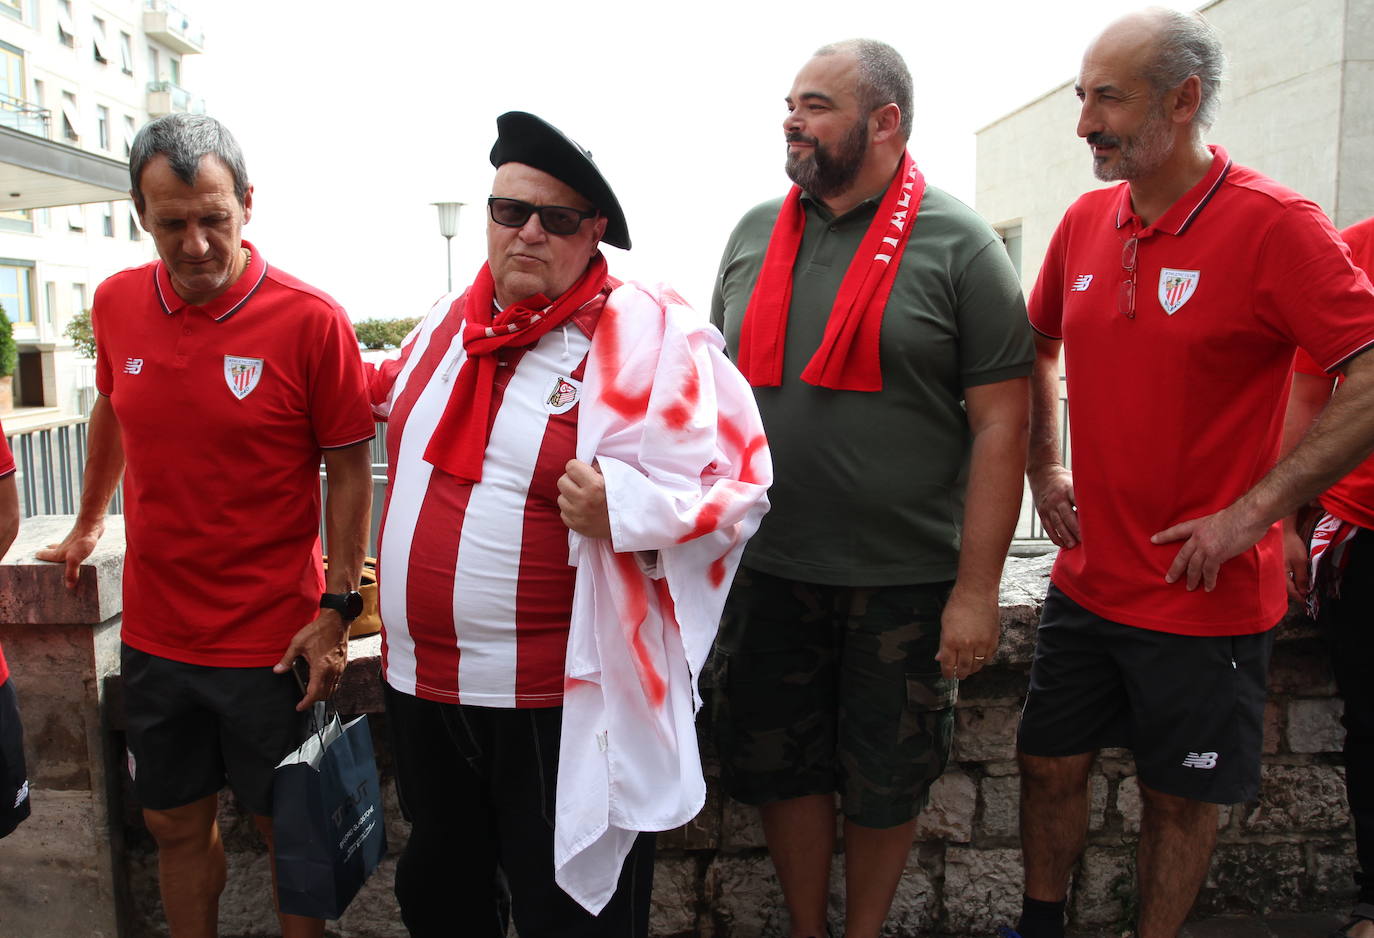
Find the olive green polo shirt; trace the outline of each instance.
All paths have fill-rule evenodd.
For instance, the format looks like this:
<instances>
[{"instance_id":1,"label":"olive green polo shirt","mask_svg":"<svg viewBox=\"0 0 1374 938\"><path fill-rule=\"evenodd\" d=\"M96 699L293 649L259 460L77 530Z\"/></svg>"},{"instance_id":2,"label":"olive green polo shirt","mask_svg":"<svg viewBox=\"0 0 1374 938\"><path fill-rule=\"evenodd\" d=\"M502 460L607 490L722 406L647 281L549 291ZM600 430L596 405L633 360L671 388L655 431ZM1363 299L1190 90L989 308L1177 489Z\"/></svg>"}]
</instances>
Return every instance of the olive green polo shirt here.
<instances>
[{"instance_id":1,"label":"olive green polo shirt","mask_svg":"<svg viewBox=\"0 0 1374 938\"><path fill-rule=\"evenodd\" d=\"M777 576L819 584L865 586L929 583L953 579L957 566L971 438L963 405L964 388L1028 376L1035 353L1017 275L997 235L974 211L943 191L927 186L883 316L880 341L882 392L837 391L804 383L799 376L819 345L839 286L878 207L875 198L836 218L819 201L803 196L806 224L794 271L781 386L754 388L771 450L776 478L768 496L772 507L744 553L743 564ZM782 202L779 198L751 209L738 224L724 252L713 296L711 318L736 350L741 324Z\"/></svg>"}]
</instances>

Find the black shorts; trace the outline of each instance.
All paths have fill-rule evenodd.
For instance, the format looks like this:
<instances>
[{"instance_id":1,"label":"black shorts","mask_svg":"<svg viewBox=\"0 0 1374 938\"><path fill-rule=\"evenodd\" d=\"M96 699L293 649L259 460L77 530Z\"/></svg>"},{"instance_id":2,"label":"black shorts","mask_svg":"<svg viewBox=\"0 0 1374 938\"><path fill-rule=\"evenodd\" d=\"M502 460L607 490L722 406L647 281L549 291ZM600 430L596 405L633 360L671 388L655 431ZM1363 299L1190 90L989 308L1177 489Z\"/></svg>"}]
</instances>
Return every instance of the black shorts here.
<instances>
[{"instance_id":1,"label":"black shorts","mask_svg":"<svg viewBox=\"0 0 1374 938\"><path fill-rule=\"evenodd\" d=\"M1166 794L1223 804L1252 801L1258 794L1268 667L1274 631L1248 635L1205 637L1161 632L1114 623L1084 609L1051 584L1045 603L1030 678L1030 687L1018 734L1018 749L1031 756L1066 756L1120 746L1133 750L1141 783Z\"/></svg>"},{"instance_id":2,"label":"black shorts","mask_svg":"<svg viewBox=\"0 0 1374 938\"><path fill-rule=\"evenodd\" d=\"M12 678L0 685L0 837L8 836L30 813L29 787L23 750L22 728Z\"/></svg>"},{"instance_id":3,"label":"black shorts","mask_svg":"<svg viewBox=\"0 0 1374 938\"><path fill-rule=\"evenodd\" d=\"M256 815L272 815L272 784L274 767L306 737L308 716L293 709L302 697L292 674L275 674L270 667L224 668L188 664L148 654L123 644L122 667L125 703L129 770L142 808L166 810L187 805L219 791L227 783L243 806Z\"/></svg>"}]
</instances>

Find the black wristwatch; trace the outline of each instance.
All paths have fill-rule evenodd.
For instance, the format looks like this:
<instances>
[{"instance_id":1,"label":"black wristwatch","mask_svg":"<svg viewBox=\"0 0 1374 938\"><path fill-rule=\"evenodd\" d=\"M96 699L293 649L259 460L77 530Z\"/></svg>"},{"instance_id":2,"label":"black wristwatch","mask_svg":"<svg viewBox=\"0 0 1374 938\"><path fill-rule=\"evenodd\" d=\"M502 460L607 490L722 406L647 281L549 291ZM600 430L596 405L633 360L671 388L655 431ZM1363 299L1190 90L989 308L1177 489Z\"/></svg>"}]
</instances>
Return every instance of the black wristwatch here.
<instances>
[{"instance_id":1,"label":"black wristwatch","mask_svg":"<svg viewBox=\"0 0 1374 938\"><path fill-rule=\"evenodd\" d=\"M345 623L349 623L359 617L363 611L364 605L362 596L358 591L354 590L344 593L323 593L319 604L321 609L331 609L337 611Z\"/></svg>"}]
</instances>

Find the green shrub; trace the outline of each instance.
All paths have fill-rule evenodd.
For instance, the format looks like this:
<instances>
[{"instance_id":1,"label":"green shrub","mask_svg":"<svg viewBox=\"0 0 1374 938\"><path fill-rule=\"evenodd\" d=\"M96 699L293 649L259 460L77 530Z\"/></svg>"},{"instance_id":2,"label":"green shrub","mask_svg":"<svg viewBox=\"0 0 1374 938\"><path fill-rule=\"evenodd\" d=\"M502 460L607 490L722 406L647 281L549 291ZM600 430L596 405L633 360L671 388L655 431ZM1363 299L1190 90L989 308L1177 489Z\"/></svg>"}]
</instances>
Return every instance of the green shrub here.
<instances>
[{"instance_id":1,"label":"green shrub","mask_svg":"<svg viewBox=\"0 0 1374 938\"><path fill-rule=\"evenodd\" d=\"M373 318L353 323L355 333L360 344L369 349L382 349L390 347L398 347L419 321L419 317L384 319Z\"/></svg>"},{"instance_id":2,"label":"green shrub","mask_svg":"<svg viewBox=\"0 0 1374 938\"><path fill-rule=\"evenodd\" d=\"M17 365L17 347L13 335L13 327L2 306L0 306L0 377L13 375Z\"/></svg>"},{"instance_id":3,"label":"green shrub","mask_svg":"<svg viewBox=\"0 0 1374 938\"><path fill-rule=\"evenodd\" d=\"M92 327L90 309L75 314L68 323L64 331L64 335L71 340L77 353L83 358L94 359L96 355L96 345Z\"/></svg>"}]
</instances>

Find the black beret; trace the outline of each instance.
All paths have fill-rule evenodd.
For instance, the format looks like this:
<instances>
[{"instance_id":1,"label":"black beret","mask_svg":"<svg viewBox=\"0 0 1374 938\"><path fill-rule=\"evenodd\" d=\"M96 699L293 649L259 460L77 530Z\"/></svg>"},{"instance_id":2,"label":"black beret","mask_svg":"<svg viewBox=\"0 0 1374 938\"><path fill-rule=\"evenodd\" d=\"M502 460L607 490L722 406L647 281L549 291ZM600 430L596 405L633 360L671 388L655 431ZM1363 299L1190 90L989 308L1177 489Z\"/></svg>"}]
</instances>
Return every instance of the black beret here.
<instances>
[{"instance_id":1,"label":"black beret","mask_svg":"<svg viewBox=\"0 0 1374 938\"><path fill-rule=\"evenodd\" d=\"M495 168L511 161L526 164L551 175L576 191L595 206L608 221L602 240L610 245L628 250L631 244L624 215L616 197L594 162L590 153L555 127L540 118L526 112L510 111L497 118L498 136L490 154L490 161Z\"/></svg>"}]
</instances>

